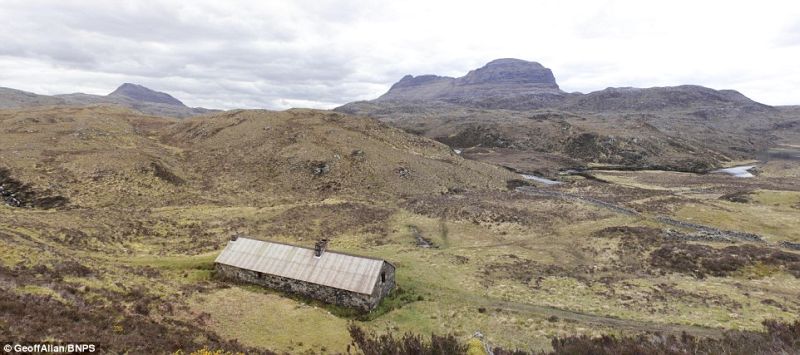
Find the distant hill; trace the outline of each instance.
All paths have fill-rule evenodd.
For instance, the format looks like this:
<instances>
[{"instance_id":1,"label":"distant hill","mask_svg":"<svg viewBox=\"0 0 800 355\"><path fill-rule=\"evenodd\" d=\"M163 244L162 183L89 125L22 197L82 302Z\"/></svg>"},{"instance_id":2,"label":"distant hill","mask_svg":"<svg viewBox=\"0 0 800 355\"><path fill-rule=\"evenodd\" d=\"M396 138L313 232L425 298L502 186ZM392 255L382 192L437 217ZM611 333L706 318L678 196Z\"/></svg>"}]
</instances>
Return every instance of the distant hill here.
<instances>
[{"instance_id":1,"label":"distant hill","mask_svg":"<svg viewBox=\"0 0 800 355\"><path fill-rule=\"evenodd\" d=\"M77 93L49 96L36 94L8 88L0 88L0 108L20 108L44 106L74 106L97 105L116 105L132 109L150 115L184 118L219 111L202 108L193 108L185 106L181 101L166 93L153 90L137 84L125 83L108 95L96 95Z\"/></svg>"},{"instance_id":2,"label":"distant hill","mask_svg":"<svg viewBox=\"0 0 800 355\"><path fill-rule=\"evenodd\" d=\"M560 89L551 70L536 62L513 59L497 59L458 78L431 75L405 76L376 100L349 103L334 110L341 112L372 116L406 130L433 138L464 151L466 156L512 167L519 170L554 174L556 170L599 164L608 164L636 169L648 168L704 172L732 160L753 158L757 152L773 144L776 127L785 127L786 112L754 101L734 90L719 90L693 85L646 88L610 88L586 94L565 92Z\"/></svg>"},{"instance_id":3,"label":"distant hill","mask_svg":"<svg viewBox=\"0 0 800 355\"><path fill-rule=\"evenodd\" d=\"M155 91L140 85L128 83L124 83L106 97L120 97L142 102L147 102L170 105L177 106L186 107L182 102L176 99L167 93Z\"/></svg>"},{"instance_id":4,"label":"distant hill","mask_svg":"<svg viewBox=\"0 0 800 355\"><path fill-rule=\"evenodd\" d=\"M609 88L584 95L577 94L569 97L560 107L564 109L601 112L632 111L662 111L710 107L725 108L739 108L754 111L772 111L771 107L754 101L734 90L717 90L695 85L683 85L670 87L636 88Z\"/></svg>"},{"instance_id":5,"label":"distant hill","mask_svg":"<svg viewBox=\"0 0 800 355\"><path fill-rule=\"evenodd\" d=\"M65 100L55 97L42 95L10 88L0 87L0 108L14 108L38 106L43 106L60 105L65 104Z\"/></svg>"}]
</instances>

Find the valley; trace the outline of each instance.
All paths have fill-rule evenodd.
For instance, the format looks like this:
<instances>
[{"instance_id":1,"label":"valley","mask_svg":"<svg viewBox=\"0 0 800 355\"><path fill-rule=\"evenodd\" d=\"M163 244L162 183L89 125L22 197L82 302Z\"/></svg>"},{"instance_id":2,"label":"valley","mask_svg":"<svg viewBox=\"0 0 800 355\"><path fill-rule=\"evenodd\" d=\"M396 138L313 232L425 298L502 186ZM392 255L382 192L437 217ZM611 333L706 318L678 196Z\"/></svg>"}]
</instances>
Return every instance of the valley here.
<instances>
[{"instance_id":1,"label":"valley","mask_svg":"<svg viewBox=\"0 0 800 355\"><path fill-rule=\"evenodd\" d=\"M776 146L768 161L728 161L729 165L758 165L754 178L739 178L725 174L651 170L602 170L602 164L579 175L558 174L572 162L557 154L507 161L503 157L526 156L512 148L470 146L468 139L449 146L369 118L329 111L296 109L286 111L236 110L183 119L150 116L127 108L101 105L76 107L36 107L0 111L0 149L4 198L13 196L20 202L0 204L2 330L19 338L89 339L133 352L206 348L248 352L309 353L346 353L349 342L348 323L379 332L453 335L466 340L479 330L492 345L531 351L551 350L551 338L575 335L630 335L648 331L718 338L727 330L762 331L764 319L794 321L800 310L800 233L800 172L789 152L798 142ZM224 282L213 277L213 259L235 233L309 246L322 237L330 239L329 249L387 259L396 265L398 289L373 313L361 317L348 310L253 286ZM554 179L558 185L525 178L513 169ZM24 318L32 310L66 317ZM559 127L561 120L546 119L541 124Z\"/></svg>"}]
</instances>

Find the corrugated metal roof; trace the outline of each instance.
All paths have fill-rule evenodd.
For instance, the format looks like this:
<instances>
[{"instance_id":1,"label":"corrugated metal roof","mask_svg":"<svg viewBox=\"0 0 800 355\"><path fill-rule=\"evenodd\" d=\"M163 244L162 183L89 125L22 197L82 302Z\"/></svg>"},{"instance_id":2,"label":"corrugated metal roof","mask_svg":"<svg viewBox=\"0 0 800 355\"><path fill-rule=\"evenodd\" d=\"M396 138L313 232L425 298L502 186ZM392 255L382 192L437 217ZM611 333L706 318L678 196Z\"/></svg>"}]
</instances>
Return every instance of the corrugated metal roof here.
<instances>
[{"instance_id":1,"label":"corrugated metal roof","mask_svg":"<svg viewBox=\"0 0 800 355\"><path fill-rule=\"evenodd\" d=\"M384 261L376 259L326 251L319 257L315 257L313 249L285 244L239 237L234 241L230 241L220 255L216 258L215 262L240 268L346 290L366 294L371 294L379 276Z\"/></svg>"}]
</instances>

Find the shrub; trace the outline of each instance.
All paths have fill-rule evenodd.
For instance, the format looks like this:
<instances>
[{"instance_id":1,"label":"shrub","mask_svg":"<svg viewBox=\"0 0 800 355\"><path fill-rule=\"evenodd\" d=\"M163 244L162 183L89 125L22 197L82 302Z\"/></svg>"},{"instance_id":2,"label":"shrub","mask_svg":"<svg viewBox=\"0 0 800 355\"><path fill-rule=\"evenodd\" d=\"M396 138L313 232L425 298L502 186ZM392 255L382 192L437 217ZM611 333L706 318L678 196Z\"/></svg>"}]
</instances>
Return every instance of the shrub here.
<instances>
[{"instance_id":1,"label":"shrub","mask_svg":"<svg viewBox=\"0 0 800 355\"><path fill-rule=\"evenodd\" d=\"M800 277L800 255L772 248L753 245L730 246L719 249L704 245L690 244L669 244L656 249L651 255L650 265L678 272L693 274L701 278L706 275L721 276L727 276L747 266L754 266L765 265L784 268L795 277Z\"/></svg>"},{"instance_id":2,"label":"shrub","mask_svg":"<svg viewBox=\"0 0 800 355\"><path fill-rule=\"evenodd\" d=\"M462 343L454 335L439 336L432 333L430 341L424 341L421 336L409 333L403 335L398 337L391 333L383 334L379 335L372 332L368 333L358 326L351 324L348 329L353 342L348 349L348 354L353 346L365 355L406 355L404 354L426 355L464 354L467 350L467 345Z\"/></svg>"},{"instance_id":3,"label":"shrub","mask_svg":"<svg viewBox=\"0 0 800 355\"><path fill-rule=\"evenodd\" d=\"M721 339L697 337L684 333L679 336L650 333L620 337L609 335L594 338L584 335L553 338L551 342L553 350L549 352L542 352L538 354L603 355L636 355L641 354L666 355L701 354L705 355L720 354L800 354L800 321L790 323L768 320L763 323L765 332L739 331L727 331ZM424 342L420 336L407 333L400 337L390 334L382 334L368 333L352 324L349 329L355 348L367 355L379 354L384 355L423 354L462 354L468 352L478 354L483 354L482 344L474 338L463 344L453 335L442 336L432 335L430 342ZM529 353L522 350L508 350L495 347L492 351L495 355L524 355Z\"/></svg>"}]
</instances>

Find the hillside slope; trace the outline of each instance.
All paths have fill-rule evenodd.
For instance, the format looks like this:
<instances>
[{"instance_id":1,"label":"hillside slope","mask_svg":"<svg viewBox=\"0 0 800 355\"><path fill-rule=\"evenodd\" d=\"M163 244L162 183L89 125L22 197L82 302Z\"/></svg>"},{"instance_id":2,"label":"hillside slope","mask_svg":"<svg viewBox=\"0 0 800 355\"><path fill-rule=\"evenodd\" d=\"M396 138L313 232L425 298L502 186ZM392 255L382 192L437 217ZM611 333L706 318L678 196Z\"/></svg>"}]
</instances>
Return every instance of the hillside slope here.
<instances>
[{"instance_id":1,"label":"hillside slope","mask_svg":"<svg viewBox=\"0 0 800 355\"><path fill-rule=\"evenodd\" d=\"M371 119L315 110L291 110L283 112L255 111L239 111L186 120L171 127L163 141L186 151L186 162L197 176L202 176L204 184L220 191L234 192L244 190L256 193L277 194L288 191L300 195L321 197L339 194L367 196L442 193L452 190L477 189L503 189L507 180L515 177L503 169L463 159L443 144L389 127Z\"/></svg>"},{"instance_id":2,"label":"hillside slope","mask_svg":"<svg viewBox=\"0 0 800 355\"><path fill-rule=\"evenodd\" d=\"M300 196L322 200L329 196L393 196L436 193L469 189L504 189L508 180L516 177L502 168L463 159L443 144L388 127L373 120L324 111L298 110L283 112L257 111L238 111L184 120L146 116L122 108L96 106L92 107L63 107L0 111L0 131L4 138L0 143L0 152L12 159L4 159L0 166L9 170L11 176L45 195L65 197L74 206L154 206L181 203L223 202L256 203Z\"/></svg>"}]
</instances>

